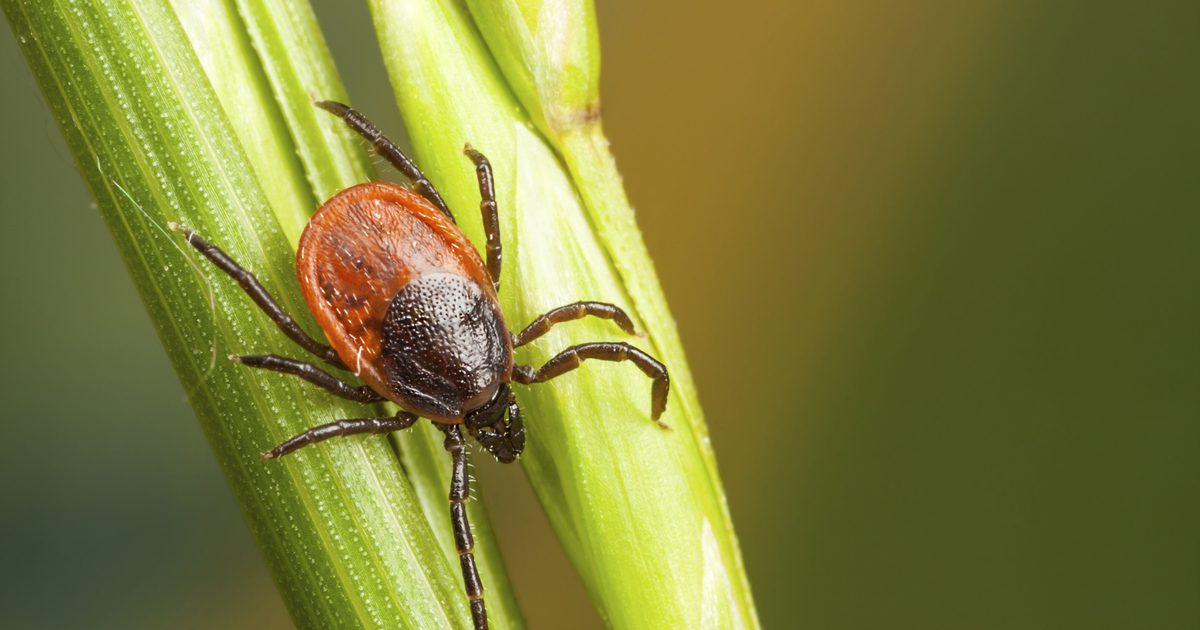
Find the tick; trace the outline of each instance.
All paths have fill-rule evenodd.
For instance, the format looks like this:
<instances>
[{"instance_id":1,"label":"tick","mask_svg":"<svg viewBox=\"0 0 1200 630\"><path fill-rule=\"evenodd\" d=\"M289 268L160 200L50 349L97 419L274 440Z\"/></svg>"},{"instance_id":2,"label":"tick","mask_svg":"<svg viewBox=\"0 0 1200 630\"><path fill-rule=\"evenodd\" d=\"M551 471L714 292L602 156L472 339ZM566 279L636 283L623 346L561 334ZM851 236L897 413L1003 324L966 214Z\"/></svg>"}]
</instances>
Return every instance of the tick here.
<instances>
[{"instance_id":1,"label":"tick","mask_svg":"<svg viewBox=\"0 0 1200 630\"><path fill-rule=\"evenodd\" d=\"M515 462L525 446L525 430L519 405L509 383L532 384L544 382L577 368L584 360L629 361L652 379L651 418L657 423L668 401L669 377L663 363L626 342L586 343L569 347L538 368L514 364L513 349L537 339L559 323L591 316L609 319L627 333L634 334L633 322L621 308L609 303L583 301L552 309L515 335L508 328L498 303L502 250L491 166L484 155L467 145L463 152L474 164L482 200L480 205L486 236L486 263L460 229L440 194L415 164L360 113L340 103L324 101L316 105L338 116L411 182L411 188L383 182L361 183L339 192L318 209L305 228L297 251L297 275L305 300L330 344L325 345L308 334L278 305L253 274L190 229L172 224L195 249L231 277L292 341L336 369L352 372L364 385L354 386L312 364L272 354L229 357L243 365L295 375L340 397L363 403L393 402L402 409L394 416L340 420L315 427L284 441L262 455L272 460L329 438L362 434L384 434L408 428L424 416L445 434L444 446L451 456L450 515L474 628L488 627L482 586L473 557L473 540L465 507L469 496L464 430L501 463Z\"/></svg>"}]
</instances>

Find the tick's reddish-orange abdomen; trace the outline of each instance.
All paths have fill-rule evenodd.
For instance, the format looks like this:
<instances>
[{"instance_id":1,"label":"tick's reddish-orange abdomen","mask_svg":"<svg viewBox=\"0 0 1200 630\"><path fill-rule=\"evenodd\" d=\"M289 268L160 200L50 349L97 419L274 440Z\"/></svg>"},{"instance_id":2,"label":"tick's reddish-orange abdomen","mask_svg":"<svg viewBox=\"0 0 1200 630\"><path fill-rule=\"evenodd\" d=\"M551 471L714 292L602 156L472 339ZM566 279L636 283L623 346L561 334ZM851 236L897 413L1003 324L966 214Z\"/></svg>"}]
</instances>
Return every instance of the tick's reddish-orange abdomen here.
<instances>
[{"instance_id":1,"label":"tick's reddish-orange abdomen","mask_svg":"<svg viewBox=\"0 0 1200 630\"><path fill-rule=\"evenodd\" d=\"M471 243L444 214L418 194L392 183L374 182L353 186L332 197L314 214L301 237L297 257L297 274L305 297L322 330L344 363L371 388L407 408L381 356L384 321L394 297L414 280L436 274L445 277L458 277L480 288L481 298L496 305L496 294L485 266ZM504 339L510 359L503 369L506 378L511 366L511 345ZM431 415L420 409L409 409L422 415Z\"/></svg>"}]
</instances>

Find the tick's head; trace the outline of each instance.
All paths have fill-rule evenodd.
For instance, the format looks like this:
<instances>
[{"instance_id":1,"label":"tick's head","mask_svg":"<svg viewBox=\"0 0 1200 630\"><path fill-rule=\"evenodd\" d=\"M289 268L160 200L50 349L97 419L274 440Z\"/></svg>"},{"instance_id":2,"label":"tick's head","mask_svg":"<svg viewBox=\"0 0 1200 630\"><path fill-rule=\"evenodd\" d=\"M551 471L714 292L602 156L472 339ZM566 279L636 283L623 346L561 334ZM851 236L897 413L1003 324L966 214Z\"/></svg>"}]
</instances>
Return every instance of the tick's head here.
<instances>
[{"instance_id":1,"label":"tick's head","mask_svg":"<svg viewBox=\"0 0 1200 630\"><path fill-rule=\"evenodd\" d=\"M510 463L516 460L524 449L525 441L524 429L519 409L507 383L501 383L495 395L488 402L465 415L464 422L466 428L477 441L501 463Z\"/></svg>"},{"instance_id":2,"label":"tick's head","mask_svg":"<svg viewBox=\"0 0 1200 630\"><path fill-rule=\"evenodd\" d=\"M510 396L510 389L506 383L502 383L496 390L494 395L489 400L479 407L470 411L465 415L464 422L469 430L486 427L493 428L501 426Z\"/></svg>"}]
</instances>

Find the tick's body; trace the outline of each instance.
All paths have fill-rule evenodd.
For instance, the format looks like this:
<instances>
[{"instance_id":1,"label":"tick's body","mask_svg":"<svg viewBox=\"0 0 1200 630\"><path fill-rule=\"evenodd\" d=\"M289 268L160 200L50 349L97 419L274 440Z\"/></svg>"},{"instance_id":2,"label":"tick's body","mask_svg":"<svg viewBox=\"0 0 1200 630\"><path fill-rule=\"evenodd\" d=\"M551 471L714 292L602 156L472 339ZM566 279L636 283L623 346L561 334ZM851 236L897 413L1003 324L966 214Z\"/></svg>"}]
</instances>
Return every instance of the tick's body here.
<instances>
[{"instance_id":1,"label":"tick's body","mask_svg":"<svg viewBox=\"0 0 1200 630\"><path fill-rule=\"evenodd\" d=\"M290 339L336 368L353 372L365 385L353 386L311 364L275 355L231 356L245 365L296 375L341 397L365 403L392 401L403 410L394 416L341 420L309 429L266 452L263 458L274 459L328 438L358 434L383 434L408 428L420 417L429 418L446 436L445 447L453 457L449 509L475 629L487 628L482 585L474 564L473 542L465 506L469 496L463 428L500 462L513 462L523 450L525 437L519 404L508 383L541 383L578 367L585 360L630 361L653 379L651 415L656 421L666 406L669 383L666 369L647 353L625 343L588 343L567 348L538 369L513 364L513 349L538 338L556 324L590 315L611 319L631 335L634 327L628 316L614 304L579 302L548 311L515 336L506 325L497 298L501 266L501 245L490 165L483 155L467 147L465 151L475 165L483 200L480 205L487 238L486 263L459 229L440 195L415 165L360 114L339 103L322 102L317 105L337 115L412 181L412 190L390 183L362 183L338 193L317 210L302 235L297 254L297 275L306 300L331 345L327 346L309 336L278 306L254 276L219 249L184 227L171 225L186 234L190 244L237 281Z\"/></svg>"},{"instance_id":2,"label":"tick's body","mask_svg":"<svg viewBox=\"0 0 1200 630\"><path fill-rule=\"evenodd\" d=\"M482 260L457 226L427 200L405 188L389 183L367 183L348 188L326 202L312 217L299 243L296 270L307 302L342 362L372 389L413 414L440 422L461 423L467 413L489 402L512 373L512 341L500 311L492 281Z\"/></svg>"}]
</instances>

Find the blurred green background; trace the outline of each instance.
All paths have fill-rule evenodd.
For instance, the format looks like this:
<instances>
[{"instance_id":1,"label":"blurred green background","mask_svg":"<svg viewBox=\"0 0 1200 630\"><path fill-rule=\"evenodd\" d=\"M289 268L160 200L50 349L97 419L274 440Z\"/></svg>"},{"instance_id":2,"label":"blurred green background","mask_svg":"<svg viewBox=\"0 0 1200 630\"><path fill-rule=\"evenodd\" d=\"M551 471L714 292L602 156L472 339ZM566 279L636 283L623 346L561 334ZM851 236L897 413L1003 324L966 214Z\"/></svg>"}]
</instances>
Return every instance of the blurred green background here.
<instances>
[{"instance_id":1,"label":"blurred green background","mask_svg":"<svg viewBox=\"0 0 1200 630\"><path fill-rule=\"evenodd\" d=\"M1189 2L743 2L601 3L606 125L692 360L762 620L772 628L1200 628L1200 240L1200 3ZM3 424L0 463L3 626L12 627L286 627L290 624L138 299L9 32L2 30L0 60L6 87L0 118L4 237L0 255ZM534 627L597 627L598 623L518 469L478 465L519 595ZM327 0L315 3L355 103L397 136L401 127L363 6Z\"/></svg>"}]
</instances>

